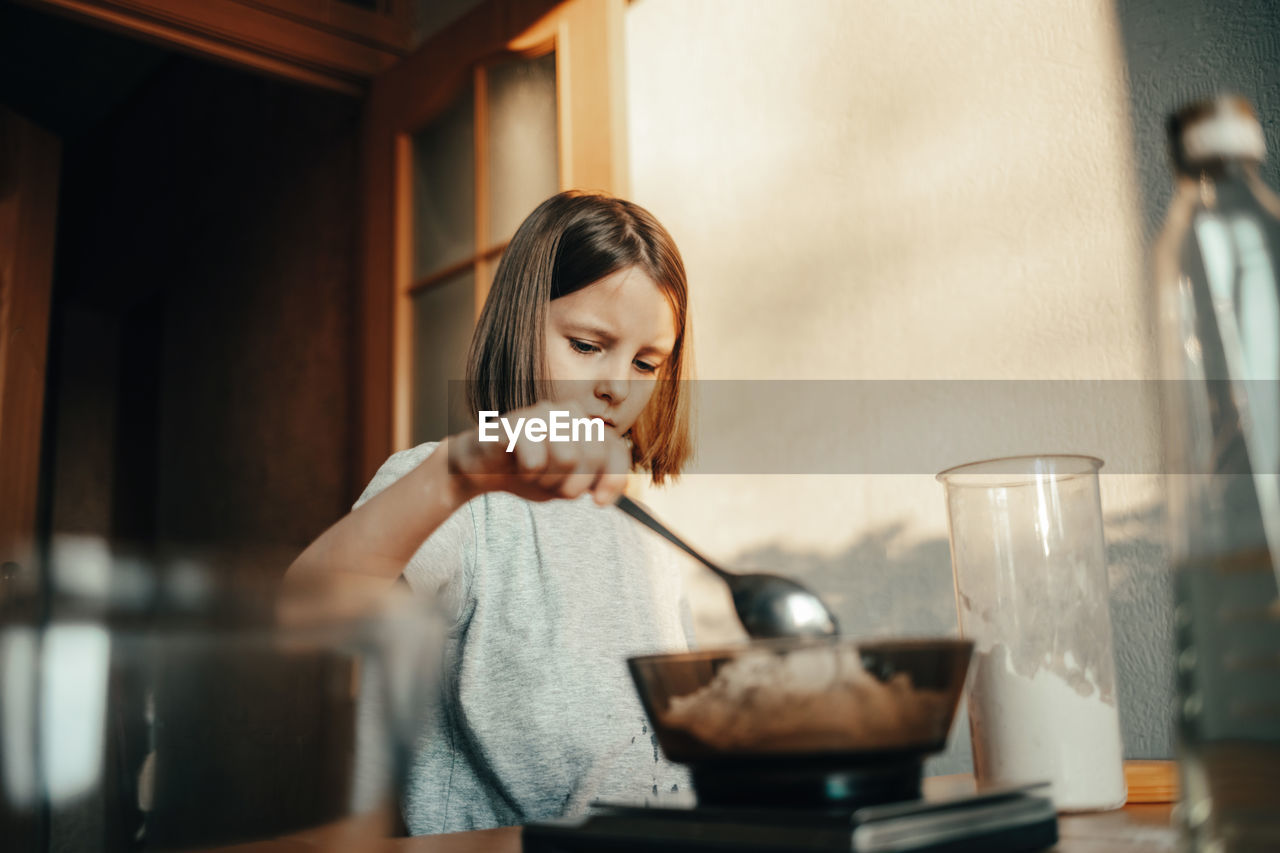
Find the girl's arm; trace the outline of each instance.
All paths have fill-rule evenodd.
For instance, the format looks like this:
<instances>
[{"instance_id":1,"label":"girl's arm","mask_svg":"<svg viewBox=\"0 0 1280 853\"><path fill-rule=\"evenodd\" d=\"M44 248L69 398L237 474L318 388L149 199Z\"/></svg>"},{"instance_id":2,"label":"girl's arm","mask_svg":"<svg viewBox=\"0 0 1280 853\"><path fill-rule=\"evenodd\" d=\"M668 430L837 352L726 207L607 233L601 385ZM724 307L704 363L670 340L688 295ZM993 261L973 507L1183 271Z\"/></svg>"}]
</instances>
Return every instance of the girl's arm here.
<instances>
[{"instance_id":1,"label":"girl's arm","mask_svg":"<svg viewBox=\"0 0 1280 853\"><path fill-rule=\"evenodd\" d=\"M589 491L600 505L611 503L624 490L631 457L623 441L607 429L604 441L556 442L517 441L513 452L506 451L506 442L479 442L476 430L447 438L426 460L328 529L297 558L286 573L286 583L327 575L337 575L352 585L386 585L394 581L423 542L469 500L487 491L507 491L532 500L574 498ZM507 416L548 418L552 409L568 410L572 418L584 415L573 403L542 403Z\"/></svg>"},{"instance_id":2,"label":"girl's arm","mask_svg":"<svg viewBox=\"0 0 1280 853\"><path fill-rule=\"evenodd\" d=\"M363 578L372 584L393 582L399 576L414 553L452 514L478 493L467 481L449 472L449 442L456 439L446 439L424 461L329 528L299 555L286 574L286 580L292 582L324 574L351 575L353 584Z\"/></svg>"}]
</instances>

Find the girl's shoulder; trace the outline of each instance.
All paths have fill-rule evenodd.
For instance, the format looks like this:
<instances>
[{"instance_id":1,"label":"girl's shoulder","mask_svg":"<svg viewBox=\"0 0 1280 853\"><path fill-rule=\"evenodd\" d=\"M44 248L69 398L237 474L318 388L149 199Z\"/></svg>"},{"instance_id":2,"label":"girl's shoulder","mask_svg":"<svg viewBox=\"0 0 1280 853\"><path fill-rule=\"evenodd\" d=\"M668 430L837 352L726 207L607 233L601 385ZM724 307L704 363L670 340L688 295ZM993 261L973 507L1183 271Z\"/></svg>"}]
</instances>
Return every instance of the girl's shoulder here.
<instances>
[{"instance_id":1,"label":"girl's shoulder","mask_svg":"<svg viewBox=\"0 0 1280 853\"><path fill-rule=\"evenodd\" d=\"M383 464L383 468L408 471L420 464L435 452L441 445L441 441L428 441L410 448L393 453Z\"/></svg>"},{"instance_id":2,"label":"girl's shoulder","mask_svg":"<svg viewBox=\"0 0 1280 853\"><path fill-rule=\"evenodd\" d=\"M394 453L381 465L352 508L357 508L397 481L423 462L441 445L439 441L431 441Z\"/></svg>"}]
</instances>

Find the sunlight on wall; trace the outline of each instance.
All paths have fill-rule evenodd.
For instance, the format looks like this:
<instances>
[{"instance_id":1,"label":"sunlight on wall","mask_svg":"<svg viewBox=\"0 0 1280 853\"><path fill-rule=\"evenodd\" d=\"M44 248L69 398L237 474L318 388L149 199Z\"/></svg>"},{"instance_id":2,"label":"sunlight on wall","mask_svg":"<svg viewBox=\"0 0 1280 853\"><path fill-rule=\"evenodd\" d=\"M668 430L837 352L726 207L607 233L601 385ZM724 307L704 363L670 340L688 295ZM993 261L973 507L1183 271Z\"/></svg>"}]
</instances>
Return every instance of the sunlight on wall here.
<instances>
[{"instance_id":1,"label":"sunlight on wall","mask_svg":"<svg viewBox=\"0 0 1280 853\"><path fill-rule=\"evenodd\" d=\"M746 379L1135 379L1152 375L1140 230L1132 175L1124 69L1114 19L1107 4L755 3L640 0L628 15L628 82L634 195L673 230L690 270L698 377ZM722 555L770 544L836 552L877 524L907 522L906 536L945 535L941 489L928 477L723 480L699 476L650 499ZM1158 439L1150 405L1135 405L1118 426L1150 455ZM1128 508L1152 497L1149 481L1108 483L1108 510ZM1069 423L1044 429L1043 449L1086 451ZM877 412L877 430L894 429L893 413ZM717 441L714 411L699 440Z\"/></svg>"},{"instance_id":2,"label":"sunlight on wall","mask_svg":"<svg viewBox=\"0 0 1280 853\"><path fill-rule=\"evenodd\" d=\"M1134 176L1124 61L1113 11L1105 2L1006 3L856 2L741 3L734 0L637 0L627 18L629 123L633 195L672 230L689 268L698 376L705 379L1139 379L1155 375L1147 317L1141 225ZM802 575L833 600L848 629L857 632L955 632L943 493L928 471L880 476L691 476L646 500L713 555ZM1033 425L1042 452L1099 452L1097 435L1120 436L1132 458L1155 459L1159 439L1152 400L1139 394L1122 409ZM975 435L952 435L948 413L905 398L901 409L849 421L849 441L927 441L952 464L964 462ZM1140 524L1158 495L1153 476L1111 476L1102 483L1108 526ZM697 601L704 641L734 634L723 596L712 586L700 586ZM987 443L1026 432L1016 412L980 428ZM704 446L727 433L722 412L705 413L699 440ZM772 438L774 419L763 416L733 433ZM1126 583L1122 565L1113 568L1113 589Z\"/></svg>"}]
</instances>

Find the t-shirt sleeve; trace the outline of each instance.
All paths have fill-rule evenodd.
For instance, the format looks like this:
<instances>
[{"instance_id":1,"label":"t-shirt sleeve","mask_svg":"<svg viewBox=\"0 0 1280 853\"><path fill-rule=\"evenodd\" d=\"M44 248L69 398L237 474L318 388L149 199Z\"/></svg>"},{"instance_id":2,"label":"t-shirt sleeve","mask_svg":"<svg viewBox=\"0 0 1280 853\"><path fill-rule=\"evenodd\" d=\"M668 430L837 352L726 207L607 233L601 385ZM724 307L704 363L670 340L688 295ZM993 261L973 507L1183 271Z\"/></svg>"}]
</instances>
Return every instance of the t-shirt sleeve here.
<instances>
[{"instance_id":1,"label":"t-shirt sleeve","mask_svg":"<svg viewBox=\"0 0 1280 853\"><path fill-rule=\"evenodd\" d=\"M476 536L472 504L468 503L454 513L420 545L407 564L402 575L414 593L436 598L456 628L466 610L466 603L470 590L476 552ZM358 508L425 461L438 447L438 442L430 442L392 455L379 469L353 507Z\"/></svg>"}]
</instances>

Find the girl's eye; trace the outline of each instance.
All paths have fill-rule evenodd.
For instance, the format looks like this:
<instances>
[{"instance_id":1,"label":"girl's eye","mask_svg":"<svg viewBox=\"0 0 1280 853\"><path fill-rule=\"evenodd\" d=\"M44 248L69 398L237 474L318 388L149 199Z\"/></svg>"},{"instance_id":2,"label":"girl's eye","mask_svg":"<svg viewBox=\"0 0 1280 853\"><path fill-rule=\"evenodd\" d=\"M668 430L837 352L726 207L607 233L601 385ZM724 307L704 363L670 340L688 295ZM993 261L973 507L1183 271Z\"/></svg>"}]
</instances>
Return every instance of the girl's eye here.
<instances>
[{"instance_id":1,"label":"girl's eye","mask_svg":"<svg viewBox=\"0 0 1280 853\"><path fill-rule=\"evenodd\" d=\"M570 345L573 350L581 354L591 354L599 351L600 349L597 345L575 339L569 339Z\"/></svg>"},{"instance_id":2,"label":"girl's eye","mask_svg":"<svg viewBox=\"0 0 1280 853\"><path fill-rule=\"evenodd\" d=\"M637 360L634 363L635 367L642 373L654 373L658 370L658 366Z\"/></svg>"}]
</instances>

